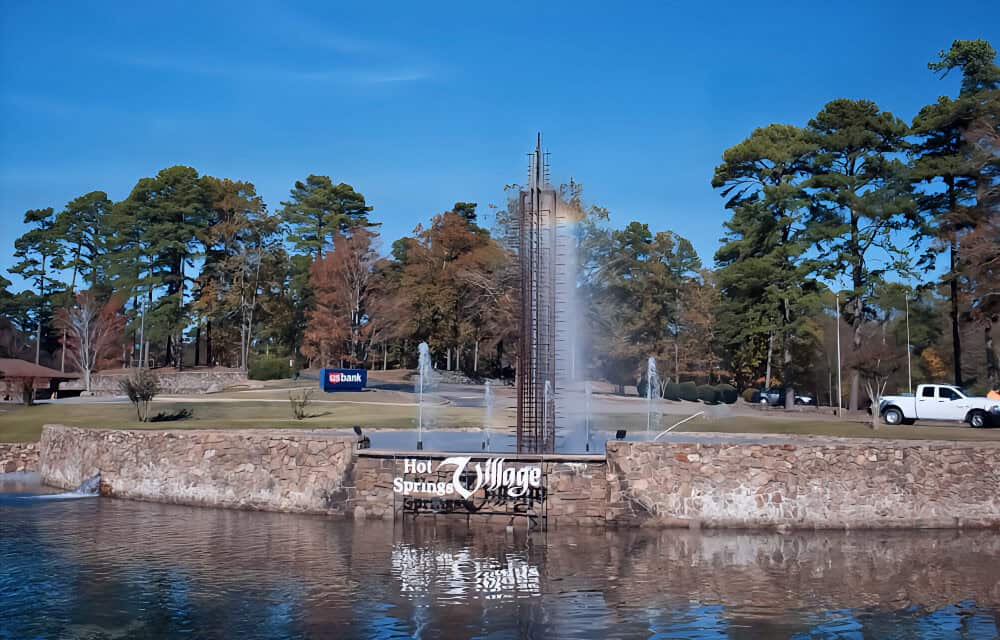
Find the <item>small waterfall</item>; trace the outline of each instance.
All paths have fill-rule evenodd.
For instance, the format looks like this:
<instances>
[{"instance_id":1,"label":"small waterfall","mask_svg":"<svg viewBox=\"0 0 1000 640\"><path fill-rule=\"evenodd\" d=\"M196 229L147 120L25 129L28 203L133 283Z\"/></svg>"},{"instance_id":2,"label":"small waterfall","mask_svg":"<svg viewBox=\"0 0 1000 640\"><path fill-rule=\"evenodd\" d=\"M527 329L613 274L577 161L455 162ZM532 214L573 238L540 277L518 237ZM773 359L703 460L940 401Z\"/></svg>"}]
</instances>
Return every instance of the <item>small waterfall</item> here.
<instances>
[{"instance_id":1,"label":"small waterfall","mask_svg":"<svg viewBox=\"0 0 1000 640\"><path fill-rule=\"evenodd\" d=\"M425 390L429 390L434 381L433 365L430 354L427 342L421 342L418 347L418 433L417 450L423 450L423 433L425 416L424 405L424 396Z\"/></svg>"},{"instance_id":2,"label":"small waterfall","mask_svg":"<svg viewBox=\"0 0 1000 640\"><path fill-rule=\"evenodd\" d=\"M647 431L651 431L653 417L656 406L656 402L659 398L659 380L657 372L655 357L649 356L647 363L647 369L646 378L647 388L646 392L647 402Z\"/></svg>"},{"instance_id":3,"label":"small waterfall","mask_svg":"<svg viewBox=\"0 0 1000 640\"><path fill-rule=\"evenodd\" d=\"M485 451L490 449L490 430L492 424L494 405L494 396L491 381L487 380L485 383L484 394L484 411L482 449Z\"/></svg>"},{"instance_id":4,"label":"small waterfall","mask_svg":"<svg viewBox=\"0 0 1000 640\"><path fill-rule=\"evenodd\" d=\"M586 452L590 452L591 434L592 406L591 404L592 398L592 387L591 383L588 379L584 384L584 388L585 400L584 404L585 418L585 432L586 436L585 447Z\"/></svg>"},{"instance_id":5,"label":"small waterfall","mask_svg":"<svg viewBox=\"0 0 1000 640\"><path fill-rule=\"evenodd\" d=\"M38 500L66 500L95 497L99 496L101 476L99 473L91 477L86 479L73 491L55 494L43 494L39 495L25 496L25 499Z\"/></svg>"},{"instance_id":6,"label":"small waterfall","mask_svg":"<svg viewBox=\"0 0 1000 640\"><path fill-rule=\"evenodd\" d=\"M94 496L99 495L101 476L99 473L91 477L84 480L74 492L81 495Z\"/></svg>"}]
</instances>

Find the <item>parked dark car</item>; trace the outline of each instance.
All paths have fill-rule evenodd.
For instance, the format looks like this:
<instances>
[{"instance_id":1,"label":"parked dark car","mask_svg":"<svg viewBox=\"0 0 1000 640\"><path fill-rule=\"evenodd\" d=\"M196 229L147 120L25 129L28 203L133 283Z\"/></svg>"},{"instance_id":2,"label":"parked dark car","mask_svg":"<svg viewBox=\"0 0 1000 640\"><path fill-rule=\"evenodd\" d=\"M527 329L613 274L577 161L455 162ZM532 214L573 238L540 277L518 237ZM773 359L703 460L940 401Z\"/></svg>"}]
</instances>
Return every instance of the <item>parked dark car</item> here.
<instances>
[{"instance_id":1,"label":"parked dark car","mask_svg":"<svg viewBox=\"0 0 1000 640\"><path fill-rule=\"evenodd\" d=\"M763 391L755 392L752 397L752 401L757 403L764 404L771 406L785 406L786 394L784 388L771 388ZM814 406L817 404L816 399L812 396L808 394L804 394L795 393L795 405Z\"/></svg>"}]
</instances>

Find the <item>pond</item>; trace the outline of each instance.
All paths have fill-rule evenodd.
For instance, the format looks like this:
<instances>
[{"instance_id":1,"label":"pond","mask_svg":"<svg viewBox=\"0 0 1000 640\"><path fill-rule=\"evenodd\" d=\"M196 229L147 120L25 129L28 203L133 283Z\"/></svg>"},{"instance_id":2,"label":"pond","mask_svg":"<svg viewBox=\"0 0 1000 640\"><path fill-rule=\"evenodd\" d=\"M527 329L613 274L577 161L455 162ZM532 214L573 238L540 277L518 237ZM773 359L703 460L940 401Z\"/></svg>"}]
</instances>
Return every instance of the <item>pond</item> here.
<instances>
[{"instance_id":1,"label":"pond","mask_svg":"<svg viewBox=\"0 0 1000 640\"><path fill-rule=\"evenodd\" d=\"M769 533L673 530L597 530L562 528L532 534L444 519L357 523L321 517L187 507L101 498L54 499L33 475L0 475L0 638L466 638L994 638L1000 621L1000 537L993 532L919 531Z\"/></svg>"}]
</instances>

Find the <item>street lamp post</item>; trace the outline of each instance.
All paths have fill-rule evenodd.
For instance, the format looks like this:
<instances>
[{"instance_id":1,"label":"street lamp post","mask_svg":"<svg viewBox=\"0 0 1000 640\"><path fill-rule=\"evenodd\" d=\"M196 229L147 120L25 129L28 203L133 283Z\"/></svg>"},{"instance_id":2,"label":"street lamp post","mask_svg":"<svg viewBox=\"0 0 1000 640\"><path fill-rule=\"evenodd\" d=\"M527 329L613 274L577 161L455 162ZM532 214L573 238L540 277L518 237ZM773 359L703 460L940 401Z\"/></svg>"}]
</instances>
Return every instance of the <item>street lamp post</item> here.
<instances>
[{"instance_id":1,"label":"street lamp post","mask_svg":"<svg viewBox=\"0 0 1000 640\"><path fill-rule=\"evenodd\" d=\"M837 415L842 416L842 396L841 361L840 318L839 293L835 294L836 306L836 328L837 370L837 382L838 398Z\"/></svg>"},{"instance_id":2,"label":"street lamp post","mask_svg":"<svg viewBox=\"0 0 1000 640\"><path fill-rule=\"evenodd\" d=\"M906 335L907 362L908 378L908 392L913 393L912 384L911 350L910 328L909 321L908 299L908 295L904 297L905 303Z\"/></svg>"}]
</instances>

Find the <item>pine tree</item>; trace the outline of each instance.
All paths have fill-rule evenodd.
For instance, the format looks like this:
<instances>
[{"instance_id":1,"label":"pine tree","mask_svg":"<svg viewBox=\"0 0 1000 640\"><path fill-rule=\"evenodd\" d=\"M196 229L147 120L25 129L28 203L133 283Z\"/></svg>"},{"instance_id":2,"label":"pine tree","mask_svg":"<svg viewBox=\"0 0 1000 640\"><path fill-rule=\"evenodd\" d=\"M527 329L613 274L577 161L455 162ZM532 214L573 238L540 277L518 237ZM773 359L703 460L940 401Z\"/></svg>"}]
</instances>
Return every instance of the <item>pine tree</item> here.
<instances>
[{"instance_id":1,"label":"pine tree","mask_svg":"<svg viewBox=\"0 0 1000 640\"><path fill-rule=\"evenodd\" d=\"M183 332L190 320L186 289L193 278L190 272L203 244L211 209L211 184L190 167L174 166L161 171L154 177L140 179L128 197L114 208L116 260L120 265L115 274L131 298L146 297L148 308L143 322L147 340L165 340L164 352L169 362L179 369L183 366Z\"/></svg>"},{"instance_id":2,"label":"pine tree","mask_svg":"<svg viewBox=\"0 0 1000 640\"><path fill-rule=\"evenodd\" d=\"M328 176L309 175L305 182L297 181L290 193L290 200L282 203L283 209L278 213L289 229L288 239L299 253L311 255L313 260L319 260L331 246L336 233L349 233L353 228L376 226L369 221L368 214L373 208L366 204L364 196L356 191L352 186L344 183L334 184Z\"/></svg>"},{"instance_id":3,"label":"pine tree","mask_svg":"<svg viewBox=\"0 0 1000 640\"><path fill-rule=\"evenodd\" d=\"M52 312L52 295L62 285L53 277L64 265L62 249L59 243L59 236L53 209L50 207L45 209L29 210L24 214L24 223L33 227L14 242L14 257L20 260L8 270L32 283L34 290L34 301L32 305L35 315L35 363L39 364L45 327L49 322Z\"/></svg>"},{"instance_id":4,"label":"pine tree","mask_svg":"<svg viewBox=\"0 0 1000 640\"><path fill-rule=\"evenodd\" d=\"M788 405L794 404L796 376L794 353L796 341L807 333L805 322L818 303L817 264L806 252L819 240L813 231L823 226L822 211L813 206L805 187L808 174L808 163L817 148L802 129L787 125L771 125L756 130L744 141L726 151L713 179L713 186L720 189L733 216L725 225L727 231L716 257L719 267L716 275L721 303L720 314L732 320L720 326L720 338L732 353L739 354L733 370L747 370L746 358L758 355L766 341L766 364L770 362L772 337L780 337L783 353L783 381Z\"/></svg>"},{"instance_id":5,"label":"pine tree","mask_svg":"<svg viewBox=\"0 0 1000 640\"><path fill-rule=\"evenodd\" d=\"M247 368L257 315L262 271L271 253L277 249L279 222L277 216L270 215L262 199L258 196L252 183L205 177L204 181L211 203L207 231L202 237L205 258L197 281L192 308L197 315L195 350L195 364L200 364L202 326L206 329L206 361L209 365L219 361L235 363L243 370Z\"/></svg>"},{"instance_id":6,"label":"pine tree","mask_svg":"<svg viewBox=\"0 0 1000 640\"><path fill-rule=\"evenodd\" d=\"M833 281L848 273L851 287L843 309L844 318L852 327L851 351L855 361L860 361L864 324L873 312L867 302L887 274L910 274L913 263L911 254L919 242L922 228L916 215L907 167L896 157L903 148L908 128L901 120L870 101L839 99L828 103L808 124L808 139L818 148L812 159L808 184L817 205L833 219L815 229L820 237L821 256L825 259L824 275ZM861 384L859 370L851 373L849 409L858 410Z\"/></svg>"},{"instance_id":7,"label":"pine tree","mask_svg":"<svg viewBox=\"0 0 1000 640\"><path fill-rule=\"evenodd\" d=\"M959 325L962 316L982 326L987 378L991 386L1000 383L1000 366L992 334L993 327L1000 322L1000 292L995 285L1000 279L1000 166L997 149L1000 144L1000 70L995 61L997 52L986 40L955 40L948 51L941 51L937 62L928 63L928 68L946 75L957 68L962 74L961 88L957 99L939 98L937 104L925 107L914 121L914 132L923 139L915 150L914 168L923 180L945 182L947 201L927 210L939 220L938 237L949 247L950 267L947 275L950 291L953 356L956 384L962 384L962 354ZM961 293L968 301L968 312L959 314ZM923 196L925 201L934 201L933 189Z\"/></svg>"},{"instance_id":8,"label":"pine tree","mask_svg":"<svg viewBox=\"0 0 1000 640\"><path fill-rule=\"evenodd\" d=\"M955 384L963 385L962 352L960 324L960 288L970 289L970 282L963 283L963 262L959 246L964 236L975 230L983 221L982 208L977 206L977 193L982 187L984 173L995 159L978 162L975 151L976 143L967 136L974 124L997 108L991 105L990 95L996 95L1000 71L993 61L996 53L987 41L968 41L956 40L949 51L940 51L940 61L928 63L929 69L946 74L957 67L963 73L959 98L940 97L937 102L922 109L913 121L912 130L918 141L911 149L913 178L930 186L917 197L920 210L927 218L928 232L938 240L937 248L948 251L949 269L943 277L949 288L950 315L953 355L953 375Z\"/></svg>"}]
</instances>

